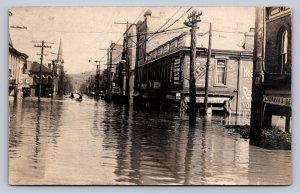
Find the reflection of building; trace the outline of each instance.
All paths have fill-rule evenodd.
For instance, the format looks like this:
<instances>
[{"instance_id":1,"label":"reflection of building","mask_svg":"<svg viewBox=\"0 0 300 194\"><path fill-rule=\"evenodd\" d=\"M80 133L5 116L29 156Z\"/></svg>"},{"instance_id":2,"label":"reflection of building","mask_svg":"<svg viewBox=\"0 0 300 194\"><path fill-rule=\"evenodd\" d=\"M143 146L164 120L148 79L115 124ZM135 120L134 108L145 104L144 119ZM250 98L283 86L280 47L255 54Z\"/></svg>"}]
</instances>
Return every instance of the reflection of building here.
<instances>
[{"instance_id":1,"label":"reflection of building","mask_svg":"<svg viewBox=\"0 0 300 194\"><path fill-rule=\"evenodd\" d=\"M253 90L256 97L252 102L253 108L252 118L251 126L253 123L253 132L260 133L260 128L269 128L283 118L285 120L280 128L285 128L286 132L290 130L291 107L291 68L292 64L291 57L291 35L292 37L291 28L291 9L286 7L270 7L257 9L257 29L265 29L265 34L258 30L256 34L256 54L254 57L259 61L255 64L254 81ZM261 60L259 56L263 56Z\"/></svg>"},{"instance_id":2,"label":"reflection of building","mask_svg":"<svg viewBox=\"0 0 300 194\"><path fill-rule=\"evenodd\" d=\"M164 35L155 48L149 40L150 38L143 34L148 33L147 29L151 14L146 12L144 22L138 23L137 27L138 33L143 35L138 35L137 53L136 82L135 88L147 99L150 105L159 106L159 101L168 108L178 106L179 100L185 96L189 99L189 77L190 55L190 32L185 32L178 34L172 34L173 38L166 39ZM215 110L223 110L241 114L250 111L252 76L252 63L254 30L252 29L248 32L240 32L212 31L212 53L210 61L210 65L208 81L209 85L208 96L209 94L208 104ZM195 68L197 95L197 107L201 108L204 101L204 90L208 43L208 25L199 23L200 27L197 37L197 55ZM230 102L229 108L224 106L225 102ZM159 35L157 35L155 40L159 40Z\"/></svg>"},{"instance_id":3,"label":"reflection of building","mask_svg":"<svg viewBox=\"0 0 300 194\"><path fill-rule=\"evenodd\" d=\"M9 95L13 95L15 97L19 97L23 96L22 93L27 91L26 88L28 88L29 81L27 75L26 76L27 66L27 60L28 56L24 53L19 52L18 50L14 48L11 40L9 36L9 62L8 60L9 66Z\"/></svg>"}]
</instances>

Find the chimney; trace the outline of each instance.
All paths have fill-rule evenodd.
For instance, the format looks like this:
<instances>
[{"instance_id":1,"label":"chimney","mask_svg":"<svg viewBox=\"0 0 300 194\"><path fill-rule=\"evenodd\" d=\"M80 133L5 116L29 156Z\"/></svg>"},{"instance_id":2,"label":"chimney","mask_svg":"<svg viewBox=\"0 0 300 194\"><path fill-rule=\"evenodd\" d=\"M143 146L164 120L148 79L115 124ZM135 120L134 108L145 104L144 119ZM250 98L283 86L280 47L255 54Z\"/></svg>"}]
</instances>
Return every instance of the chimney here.
<instances>
[{"instance_id":1,"label":"chimney","mask_svg":"<svg viewBox=\"0 0 300 194\"><path fill-rule=\"evenodd\" d=\"M152 11L149 9L145 12L144 17L146 18L150 17L152 15Z\"/></svg>"},{"instance_id":2,"label":"chimney","mask_svg":"<svg viewBox=\"0 0 300 194\"><path fill-rule=\"evenodd\" d=\"M254 34L255 28L250 28L250 31L245 33L245 37L244 48L246 50L253 51L254 47Z\"/></svg>"}]
</instances>

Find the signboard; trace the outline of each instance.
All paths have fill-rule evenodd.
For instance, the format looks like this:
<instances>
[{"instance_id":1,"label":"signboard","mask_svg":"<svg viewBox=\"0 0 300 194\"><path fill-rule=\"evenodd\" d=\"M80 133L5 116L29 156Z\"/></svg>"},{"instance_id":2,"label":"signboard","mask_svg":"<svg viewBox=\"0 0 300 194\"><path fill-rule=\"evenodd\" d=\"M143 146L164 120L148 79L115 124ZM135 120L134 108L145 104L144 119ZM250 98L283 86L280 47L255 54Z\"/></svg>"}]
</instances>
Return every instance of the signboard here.
<instances>
[{"instance_id":1,"label":"signboard","mask_svg":"<svg viewBox=\"0 0 300 194\"><path fill-rule=\"evenodd\" d=\"M286 97L271 95L264 95L263 98L263 102L274 105L283 106L291 107L292 103L292 102L290 97Z\"/></svg>"},{"instance_id":2,"label":"signboard","mask_svg":"<svg viewBox=\"0 0 300 194\"><path fill-rule=\"evenodd\" d=\"M142 83L141 85L141 89L147 89L147 84Z\"/></svg>"},{"instance_id":3,"label":"signboard","mask_svg":"<svg viewBox=\"0 0 300 194\"><path fill-rule=\"evenodd\" d=\"M228 101L229 99L229 97L209 97L208 99L208 103L224 103L224 101ZM204 97L196 97L196 103L204 103ZM189 102L189 97L186 97L187 102Z\"/></svg>"},{"instance_id":4,"label":"signboard","mask_svg":"<svg viewBox=\"0 0 300 194\"><path fill-rule=\"evenodd\" d=\"M112 94L121 94L121 90L120 87L112 87Z\"/></svg>"},{"instance_id":5,"label":"signboard","mask_svg":"<svg viewBox=\"0 0 300 194\"><path fill-rule=\"evenodd\" d=\"M156 89L160 89L161 87L161 83L159 82L153 82L153 88Z\"/></svg>"},{"instance_id":6,"label":"signboard","mask_svg":"<svg viewBox=\"0 0 300 194\"><path fill-rule=\"evenodd\" d=\"M181 84L179 83L180 79L180 59L178 58L179 59L175 59L174 64L174 84Z\"/></svg>"},{"instance_id":7,"label":"signboard","mask_svg":"<svg viewBox=\"0 0 300 194\"><path fill-rule=\"evenodd\" d=\"M176 93L176 100L180 100L181 98L181 93Z\"/></svg>"},{"instance_id":8,"label":"signboard","mask_svg":"<svg viewBox=\"0 0 300 194\"><path fill-rule=\"evenodd\" d=\"M205 75L206 71L206 60L200 58L196 58L195 72L195 76L196 80L197 80L203 76Z\"/></svg>"}]
</instances>

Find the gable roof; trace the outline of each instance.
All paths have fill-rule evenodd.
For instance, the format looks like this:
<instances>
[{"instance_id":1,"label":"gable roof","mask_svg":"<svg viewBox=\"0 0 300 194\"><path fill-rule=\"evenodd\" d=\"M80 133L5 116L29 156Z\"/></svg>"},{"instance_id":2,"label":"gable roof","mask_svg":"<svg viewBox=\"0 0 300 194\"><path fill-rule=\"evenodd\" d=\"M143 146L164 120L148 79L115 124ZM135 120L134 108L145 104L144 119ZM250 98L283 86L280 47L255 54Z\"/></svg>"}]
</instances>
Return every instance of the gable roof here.
<instances>
[{"instance_id":1,"label":"gable roof","mask_svg":"<svg viewBox=\"0 0 300 194\"><path fill-rule=\"evenodd\" d=\"M29 62L31 61L27 62L28 69L29 69L28 71L32 74L39 74L40 72L40 64L36 62ZM43 65L42 64L41 71L42 69L42 74L52 74L52 69L49 68Z\"/></svg>"}]
</instances>

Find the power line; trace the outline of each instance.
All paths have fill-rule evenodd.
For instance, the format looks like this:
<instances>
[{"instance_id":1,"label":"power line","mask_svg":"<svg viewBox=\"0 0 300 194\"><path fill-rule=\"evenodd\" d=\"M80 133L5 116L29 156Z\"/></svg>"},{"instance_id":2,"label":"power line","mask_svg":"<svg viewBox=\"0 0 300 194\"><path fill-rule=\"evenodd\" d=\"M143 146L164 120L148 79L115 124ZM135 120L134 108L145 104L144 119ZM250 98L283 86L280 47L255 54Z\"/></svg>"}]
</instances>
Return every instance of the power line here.
<instances>
[{"instance_id":1,"label":"power line","mask_svg":"<svg viewBox=\"0 0 300 194\"><path fill-rule=\"evenodd\" d=\"M173 18L178 12L182 7L178 7L180 8L178 9L177 10L171 17L171 18L168 19L161 27L156 30L156 32L160 32L158 31L160 30ZM150 36L149 38L151 38Z\"/></svg>"},{"instance_id":2,"label":"power line","mask_svg":"<svg viewBox=\"0 0 300 194\"><path fill-rule=\"evenodd\" d=\"M144 12L146 9L145 7L145 9L141 11L137 18L135 19L133 23L135 23ZM102 56L100 60L104 59L107 55L107 52L103 57ZM123 34L118 41L117 40L116 44L120 41L123 36ZM98 51L96 49L95 53ZM96 54L94 54L94 55L95 55Z\"/></svg>"},{"instance_id":3,"label":"power line","mask_svg":"<svg viewBox=\"0 0 300 194\"><path fill-rule=\"evenodd\" d=\"M166 31L166 30L177 22L184 16L193 8L191 7L187 9L180 17L175 20L174 21L174 22L169 25L164 29L161 31ZM151 39L153 37L152 35ZM151 38L147 39L150 40L150 39Z\"/></svg>"}]
</instances>

